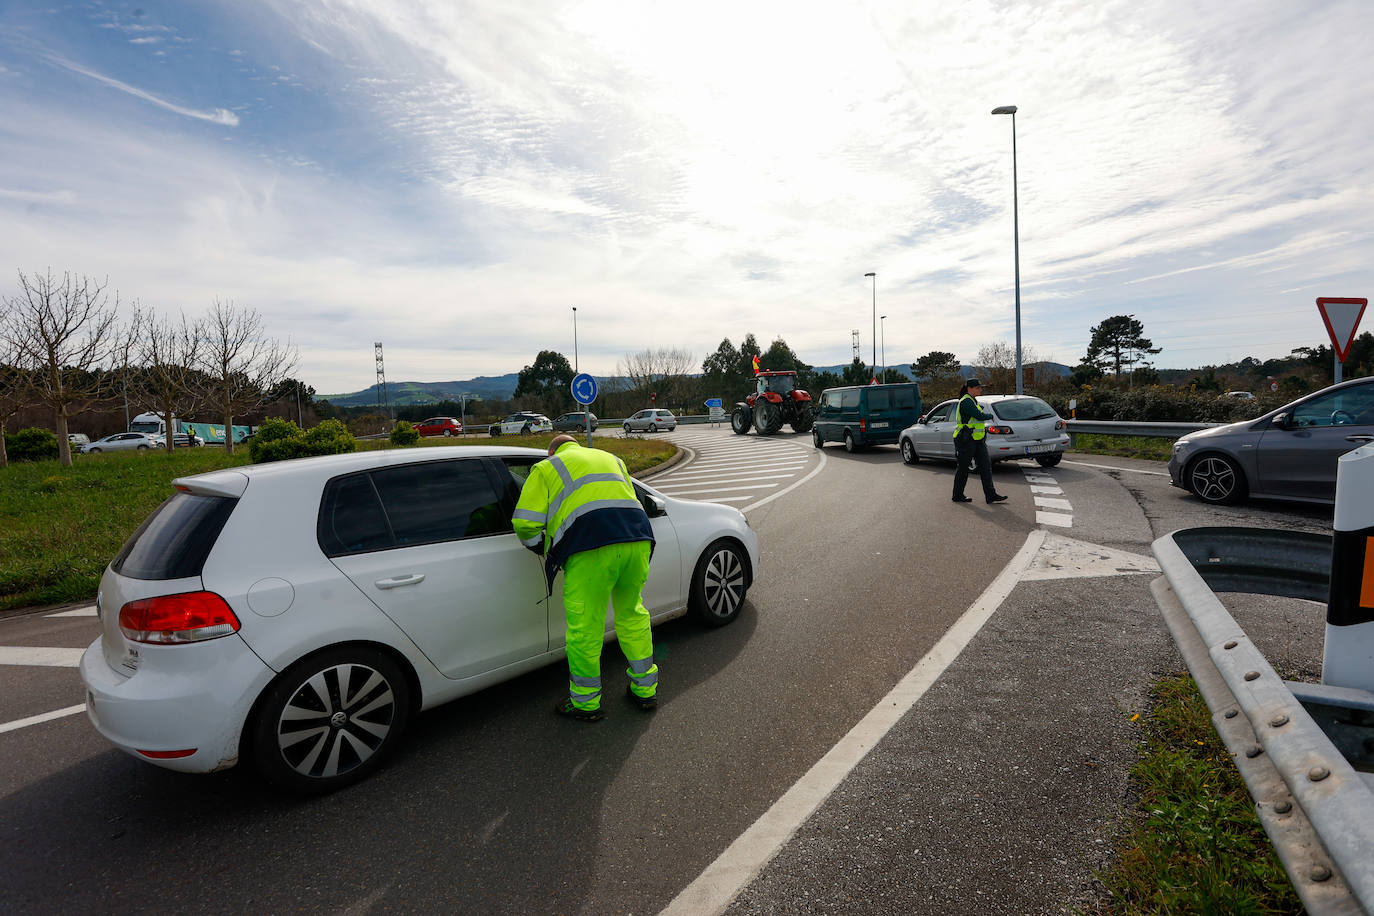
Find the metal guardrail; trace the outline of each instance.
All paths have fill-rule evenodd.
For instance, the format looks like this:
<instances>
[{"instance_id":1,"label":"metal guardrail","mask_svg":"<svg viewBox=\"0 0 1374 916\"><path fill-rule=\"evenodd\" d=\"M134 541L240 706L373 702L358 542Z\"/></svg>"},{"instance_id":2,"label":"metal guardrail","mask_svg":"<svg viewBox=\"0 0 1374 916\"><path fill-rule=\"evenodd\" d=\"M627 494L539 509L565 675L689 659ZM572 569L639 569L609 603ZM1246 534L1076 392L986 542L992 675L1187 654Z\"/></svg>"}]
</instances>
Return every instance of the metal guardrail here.
<instances>
[{"instance_id":1,"label":"metal guardrail","mask_svg":"<svg viewBox=\"0 0 1374 916\"><path fill-rule=\"evenodd\" d=\"M1210 423L1112 421L1099 421L1071 419L1065 421L1070 436L1089 433L1111 435L1171 438L1178 438L1188 433L1224 424Z\"/></svg>"},{"instance_id":2,"label":"metal guardrail","mask_svg":"<svg viewBox=\"0 0 1374 916\"><path fill-rule=\"evenodd\" d=\"M1252 529L1204 528L1179 531L1156 540L1152 547L1164 575L1151 585L1155 598L1197 684L1213 713L1213 722L1255 800L1258 815L1305 907L1313 914L1374 913L1374 789L1338 749L1294 693L1294 687L1318 703L1339 703L1357 694L1373 705L1374 697L1366 692L1284 683L1215 595L1210 587L1326 600L1325 573L1319 573L1323 541L1329 570L1329 537Z\"/></svg>"}]
</instances>

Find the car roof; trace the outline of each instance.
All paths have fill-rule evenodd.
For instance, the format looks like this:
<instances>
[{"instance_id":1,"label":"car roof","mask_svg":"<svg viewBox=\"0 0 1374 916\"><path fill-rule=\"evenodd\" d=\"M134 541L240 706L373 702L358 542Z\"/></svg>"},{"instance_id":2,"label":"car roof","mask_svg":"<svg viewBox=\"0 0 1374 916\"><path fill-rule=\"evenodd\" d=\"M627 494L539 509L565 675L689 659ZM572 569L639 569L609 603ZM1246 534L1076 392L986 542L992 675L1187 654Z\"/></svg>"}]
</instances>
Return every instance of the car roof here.
<instances>
[{"instance_id":1,"label":"car roof","mask_svg":"<svg viewBox=\"0 0 1374 916\"><path fill-rule=\"evenodd\" d=\"M480 446L446 446L418 449L383 449L248 465L180 478L173 482L187 482L203 483L223 475L241 475L249 480L291 476L316 477L322 480L345 474L385 467L457 458L508 457L547 457L547 450L521 447L484 445Z\"/></svg>"}]
</instances>

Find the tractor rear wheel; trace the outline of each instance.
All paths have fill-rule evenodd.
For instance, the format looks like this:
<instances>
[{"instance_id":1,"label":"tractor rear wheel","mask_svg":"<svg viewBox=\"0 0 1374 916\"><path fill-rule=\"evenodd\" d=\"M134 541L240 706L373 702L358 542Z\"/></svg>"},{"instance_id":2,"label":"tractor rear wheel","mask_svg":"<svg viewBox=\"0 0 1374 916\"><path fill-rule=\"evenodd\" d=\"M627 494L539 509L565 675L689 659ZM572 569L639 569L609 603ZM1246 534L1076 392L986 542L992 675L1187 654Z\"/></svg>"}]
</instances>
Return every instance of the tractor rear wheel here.
<instances>
[{"instance_id":1,"label":"tractor rear wheel","mask_svg":"<svg viewBox=\"0 0 1374 916\"><path fill-rule=\"evenodd\" d=\"M751 412L747 406L739 404L731 414L731 424L734 434L743 435L748 433L752 425L752 417Z\"/></svg>"},{"instance_id":2,"label":"tractor rear wheel","mask_svg":"<svg viewBox=\"0 0 1374 916\"><path fill-rule=\"evenodd\" d=\"M754 411L754 423L759 435L770 435L779 431L783 424L783 415L781 405L761 398L755 402Z\"/></svg>"}]
</instances>

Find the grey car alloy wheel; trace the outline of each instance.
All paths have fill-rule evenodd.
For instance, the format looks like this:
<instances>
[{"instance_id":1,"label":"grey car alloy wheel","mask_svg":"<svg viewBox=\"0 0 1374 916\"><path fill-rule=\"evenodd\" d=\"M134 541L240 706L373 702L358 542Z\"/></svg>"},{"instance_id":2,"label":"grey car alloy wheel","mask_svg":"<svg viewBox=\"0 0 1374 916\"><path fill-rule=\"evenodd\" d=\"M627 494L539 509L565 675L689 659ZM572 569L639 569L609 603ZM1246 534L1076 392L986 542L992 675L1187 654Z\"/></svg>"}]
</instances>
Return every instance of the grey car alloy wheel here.
<instances>
[{"instance_id":1,"label":"grey car alloy wheel","mask_svg":"<svg viewBox=\"0 0 1374 916\"><path fill-rule=\"evenodd\" d=\"M1242 485L1238 470L1232 461L1224 457L1213 455L1199 458L1188 470L1188 484L1193 493L1205 502L1221 504L1232 502L1239 497Z\"/></svg>"}]
</instances>

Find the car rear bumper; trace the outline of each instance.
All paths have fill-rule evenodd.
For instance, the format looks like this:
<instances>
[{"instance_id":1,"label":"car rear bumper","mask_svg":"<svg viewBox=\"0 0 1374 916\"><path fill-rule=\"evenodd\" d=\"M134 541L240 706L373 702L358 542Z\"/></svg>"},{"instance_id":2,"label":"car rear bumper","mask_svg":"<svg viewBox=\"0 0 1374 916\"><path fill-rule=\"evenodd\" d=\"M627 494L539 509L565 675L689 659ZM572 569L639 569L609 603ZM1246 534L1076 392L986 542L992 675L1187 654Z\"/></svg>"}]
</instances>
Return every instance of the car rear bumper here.
<instances>
[{"instance_id":1,"label":"car rear bumper","mask_svg":"<svg viewBox=\"0 0 1374 916\"><path fill-rule=\"evenodd\" d=\"M993 461L1021 459L1032 459L1055 455L1061 455L1067 450L1069 443L1069 436L1065 434L1055 438L1030 441L1021 439L999 442L997 436L987 435L984 440L988 443L989 455Z\"/></svg>"},{"instance_id":2,"label":"car rear bumper","mask_svg":"<svg viewBox=\"0 0 1374 916\"><path fill-rule=\"evenodd\" d=\"M146 762L182 772L210 772L237 764L241 732L253 702L275 675L237 635L194 645L146 647L140 668L132 673L114 670L104 656L101 637L95 640L83 654L79 670L86 689L86 714L97 731L119 749ZM190 749L194 753L176 758L151 758L142 752L177 752Z\"/></svg>"}]
</instances>

